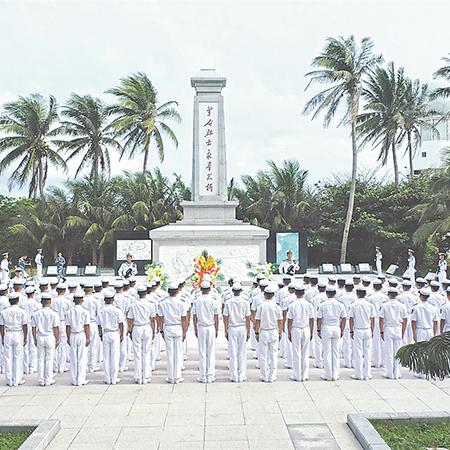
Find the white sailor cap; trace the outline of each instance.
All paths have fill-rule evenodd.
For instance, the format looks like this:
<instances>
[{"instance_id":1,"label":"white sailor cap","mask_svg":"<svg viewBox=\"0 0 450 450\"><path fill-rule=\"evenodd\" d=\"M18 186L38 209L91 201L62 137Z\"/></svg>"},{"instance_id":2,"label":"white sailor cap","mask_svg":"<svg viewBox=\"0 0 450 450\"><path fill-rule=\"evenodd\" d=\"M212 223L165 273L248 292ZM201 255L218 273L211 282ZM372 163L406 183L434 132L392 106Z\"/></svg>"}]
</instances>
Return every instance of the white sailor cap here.
<instances>
[{"instance_id":1,"label":"white sailor cap","mask_svg":"<svg viewBox=\"0 0 450 450\"><path fill-rule=\"evenodd\" d=\"M84 286L86 283L87 282L86 279L81 279L79 282L79 284L81 287L85 287Z\"/></svg>"},{"instance_id":2,"label":"white sailor cap","mask_svg":"<svg viewBox=\"0 0 450 450\"><path fill-rule=\"evenodd\" d=\"M358 280L362 279L360 278L362 277L358 274L354 274L352 278Z\"/></svg>"},{"instance_id":3,"label":"white sailor cap","mask_svg":"<svg viewBox=\"0 0 450 450\"><path fill-rule=\"evenodd\" d=\"M336 277L331 275L332 276L328 276L328 281L331 282L335 282L337 281Z\"/></svg>"},{"instance_id":4,"label":"white sailor cap","mask_svg":"<svg viewBox=\"0 0 450 450\"><path fill-rule=\"evenodd\" d=\"M6 284L2 283L1 285L0 283L0 291L4 291L8 289L8 286Z\"/></svg>"},{"instance_id":5,"label":"white sailor cap","mask_svg":"<svg viewBox=\"0 0 450 450\"><path fill-rule=\"evenodd\" d=\"M424 278L420 277L418 277L418 279L417 277L415 281L416 283L417 284L426 284L426 280Z\"/></svg>"},{"instance_id":6,"label":"white sailor cap","mask_svg":"<svg viewBox=\"0 0 450 450\"><path fill-rule=\"evenodd\" d=\"M362 278L362 282L365 283L370 283L371 281L370 277L368 276L363 276Z\"/></svg>"},{"instance_id":7,"label":"white sailor cap","mask_svg":"<svg viewBox=\"0 0 450 450\"><path fill-rule=\"evenodd\" d=\"M380 286L382 285L382 281L378 279L374 279L376 280L373 280L372 284L375 286Z\"/></svg>"},{"instance_id":8,"label":"white sailor cap","mask_svg":"<svg viewBox=\"0 0 450 450\"><path fill-rule=\"evenodd\" d=\"M388 283L391 284L396 285L398 284L398 280L396 278L392 277L391 276L388 280Z\"/></svg>"},{"instance_id":9,"label":"white sailor cap","mask_svg":"<svg viewBox=\"0 0 450 450\"><path fill-rule=\"evenodd\" d=\"M406 251L414 253L414 250L410 248Z\"/></svg>"},{"instance_id":10,"label":"white sailor cap","mask_svg":"<svg viewBox=\"0 0 450 450\"><path fill-rule=\"evenodd\" d=\"M130 281L128 279L124 279L126 280L123 280L123 286L128 286L130 285Z\"/></svg>"},{"instance_id":11,"label":"white sailor cap","mask_svg":"<svg viewBox=\"0 0 450 450\"><path fill-rule=\"evenodd\" d=\"M20 267L16 267L14 270L14 272L16 272L20 271L21 273L22 269Z\"/></svg>"},{"instance_id":12,"label":"white sailor cap","mask_svg":"<svg viewBox=\"0 0 450 450\"><path fill-rule=\"evenodd\" d=\"M129 283L132 284L130 283L135 283L137 281L135 277L134 276L130 276L128 279Z\"/></svg>"},{"instance_id":13,"label":"white sailor cap","mask_svg":"<svg viewBox=\"0 0 450 450\"><path fill-rule=\"evenodd\" d=\"M67 288L67 286L63 283L59 283L57 286L57 290L66 290Z\"/></svg>"},{"instance_id":14,"label":"white sailor cap","mask_svg":"<svg viewBox=\"0 0 450 450\"><path fill-rule=\"evenodd\" d=\"M42 293L41 296L41 301L44 300L50 300L52 299L52 295L51 294L46 292L47 293Z\"/></svg>"},{"instance_id":15,"label":"white sailor cap","mask_svg":"<svg viewBox=\"0 0 450 450\"><path fill-rule=\"evenodd\" d=\"M295 290L298 291L305 291L305 286L303 284L297 283L295 286Z\"/></svg>"},{"instance_id":16,"label":"white sailor cap","mask_svg":"<svg viewBox=\"0 0 450 450\"><path fill-rule=\"evenodd\" d=\"M345 282L345 286L349 287L354 286L354 284L352 280L346 280Z\"/></svg>"},{"instance_id":17,"label":"white sailor cap","mask_svg":"<svg viewBox=\"0 0 450 450\"><path fill-rule=\"evenodd\" d=\"M35 292L35 288L33 286L29 286L25 289L25 293L28 294L30 294Z\"/></svg>"},{"instance_id":18,"label":"white sailor cap","mask_svg":"<svg viewBox=\"0 0 450 450\"><path fill-rule=\"evenodd\" d=\"M100 280L102 284L105 283L109 283L109 279L105 278L101 278L101 280Z\"/></svg>"},{"instance_id":19,"label":"white sailor cap","mask_svg":"<svg viewBox=\"0 0 450 450\"><path fill-rule=\"evenodd\" d=\"M410 274L406 273L405 272L402 276L403 279L407 279L410 280L411 278Z\"/></svg>"},{"instance_id":20,"label":"white sailor cap","mask_svg":"<svg viewBox=\"0 0 450 450\"><path fill-rule=\"evenodd\" d=\"M267 287L269 285L269 281L267 279L263 279L262 281L261 279L260 286L263 287Z\"/></svg>"},{"instance_id":21,"label":"white sailor cap","mask_svg":"<svg viewBox=\"0 0 450 450\"><path fill-rule=\"evenodd\" d=\"M204 289L209 289L211 286L211 284L209 280L203 280L201 283L201 288ZM179 286L175 287L178 288L178 287Z\"/></svg>"},{"instance_id":22,"label":"white sailor cap","mask_svg":"<svg viewBox=\"0 0 450 450\"><path fill-rule=\"evenodd\" d=\"M39 281L39 286L48 286L48 282L44 280L40 280L42 281Z\"/></svg>"},{"instance_id":23,"label":"white sailor cap","mask_svg":"<svg viewBox=\"0 0 450 450\"><path fill-rule=\"evenodd\" d=\"M18 292L14 292L10 293L8 297L10 298L8 299L19 299L20 295Z\"/></svg>"},{"instance_id":24,"label":"white sailor cap","mask_svg":"<svg viewBox=\"0 0 450 450\"><path fill-rule=\"evenodd\" d=\"M94 288L100 287L104 286L103 285L101 281L95 281L93 284Z\"/></svg>"},{"instance_id":25,"label":"white sailor cap","mask_svg":"<svg viewBox=\"0 0 450 450\"><path fill-rule=\"evenodd\" d=\"M441 284L446 285L450 285L450 280L448 279L444 279Z\"/></svg>"},{"instance_id":26,"label":"white sailor cap","mask_svg":"<svg viewBox=\"0 0 450 450\"><path fill-rule=\"evenodd\" d=\"M141 284L136 287L137 292L146 292L147 290L147 286L143 284Z\"/></svg>"},{"instance_id":27,"label":"white sailor cap","mask_svg":"<svg viewBox=\"0 0 450 450\"><path fill-rule=\"evenodd\" d=\"M386 278L387 277L383 274L379 274L378 276L377 274L377 278L381 280L385 280Z\"/></svg>"},{"instance_id":28,"label":"white sailor cap","mask_svg":"<svg viewBox=\"0 0 450 450\"><path fill-rule=\"evenodd\" d=\"M310 279L311 277L311 275L307 273L305 273L303 277L303 279Z\"/></svg>"},{"instance_id":29,"label":"white sailor cap","mask_svg":"<svg viewBox=\"0 0 450 450\"><path fill-rule=\"evenodd\" d=\"M240 291L242 290L242 286L240 282L234 282L232 286L232 290L235 291Z\"/></svg>"},{"instance_id":30,"label":"white sailor cap","mask_svg":"<svg viewBox=\"0 0 450 450\"><path fill-rule=\"evenodd\" d=\"M76 282L72 281L68 283L68 288L71 289L75 288L79 285Z\"/></svg>"},{"instance_id":31,"label":"white sailor cap","mask_svg":"<svg viewBox=\"0 0 450 450\"><path fill-rule=\"evenodd\" d=\"M17 279L13 279L13 285L22 285L24 281L23 279L19 278Z\"/></svg>"},{"instance_id":32,"label":"white sailor cap","mask_svg":"<svg viewBox=\"0 0 450 450\"><path fill-rule=\"evenodd\" d=\"M52 278L50 281L50 285L57 285L59 282L57 278Z\"/></svg>"},{"instance_id":33,"label":"white sailor cap","mask_svg":"<svg viewBox=\"0 0 450 450\"><path fill-rule=\"evenodd\" d=\"M430 283L431 286L439 288L440 287L440 283L438 281L434 280L433 279Z\"/></svg>"},{"instance_id":34,"label":"white sailor cap","mask_svg":"<svg viewBox=\"0 0 450 450\"><path fill-rule=\"evenodd\" d=\"M28 280L25 285L28 287L29 286L35 286L35 285L34 281L30 280Z\"/></svg>"},{"instance_id":35,"label":"white sailor cap","mask_svg":"<svg viewBox=\"0 0 450 450\"><path fill-rule=\"evenodd\" d=\"M291 280L291 276L286 274L284 274L282 278L284 280L289 280L289 281Z\"/></svg>"},{"instance_id":36,"label":"white sailor cap","mask_svg":"<svg viewBox=\"0 0 450 450\"><path fill-rule=\"evenodd\" d=\"M42 248L38 248L37 251L42 251L43 249Z\"/></svg>"},{"instance_id":37,"label":"white sailor cap","mask_svg":"<svg viewBox=\"0 0 450 450\"><path fill-rule=\"evenodd\" d=\"M114 298L115 294L115 292L110 289L105 289L102 293L102 294L106 300L107 299Z\"/></svg>"},{"instance_id":38,"label":"white sailor cap","mask_svg":"<svg viewBox=\"0 0 450 450\"><path fill-rule=\"evenodd\" d=\"M266 278L264 274L260 273L259 272L256 276L256 280L261 280Z\"/></svg>"},{"instance_id":39,"label":"white sailor cap","mask_svg":"<svg viewBox=\"0 0 450 450\"><path fill-rule=\"evenodd\" d=\"M430 281L435 279L435 275L431 273L428 273L425 278L425 280Z\"/></svg>"},{"instance_id":40,"label":"white sailor cap","mask_svg":"<svg viewBox=\"0 0 450 450\"><path fill-rule=\"evenodd\" d=\"M367 289L363 286L357 286L356 291L357 292L361 292L366 293L367 291Z\"/></svg>"},{"instance_id":41,"label":"white sailor cap","mask_svg":"<svg viewBox=\"0 0 450 450\"><path fill-rule=\"evenodd\" d=\"M324 288L328 285L324 282L322 281L319 281L317 285L319 289L320 288Z\"/></svg>"},{"instance_id":42,"label":"white sailor cap","mask_svg":"<svg viewBox=\"0 0 450 450\"><path fill-rule=\"evenodd\" d=\"M85 294L84 291L80 290L78 290L73 294L73 298L84 298Z\"/></svg>"},{"instance_id":43,"label":"white sailor cap","mask_svg":"<svg viewBox=\"0 0 450 450\"><path fill-rule=\"evenodd\" d=\"M284 285L283 281L281 280L280 279L277 283L277 284L279 287L283 287Z\"/></svg>"},{"instance_id":44,"label":"white sailor cap","mask_svg":"<svg viewBox=\"0 0 450 450\"><path fill-rule=\"evenodd\" d=\"M406 279L402 281L402 285L404 286L408 286L411 287L412 285L411 281L410 280L406 280Z\"/></svg>"},{"instance_id":45,"label":"white sailor cap","mask_svg":"<svg viewBox=\"0 0 450 450\"><path fill-rule=\"evenodd\" d=\"M2 255L4 258L4 256L8 256L10 254L8 252L4 252Z\"/></svg>"},{"instance_id":46,"label":"white sailor cap","mask_svg":"<svg viewBox=\"0 0 450 450\"><path fill-rule=\"evenodd\" d=\"M293 282L291 281L288 286L288 289L295 289L295 282Z\"/></svg>"},{"instance_id":47,"label":"white sailor cap","mask_svg":"<svg viewBox=\"0 0 450 450\"><path fill-rule=\"evenodd\" d=\"M389 287L388 290L388 294L393 294L398 295L398 290L394 287Z\"/></svg>"},{"instance_id":48,"label":"white sailor cap","mask_svg":"<svg viewBox=\"0 0 450 450\"><path fill-rule=\"evenodd\" d=\"M326 292L335 293L336 293L336 287L332 285L327 285L326 288Z\"/></svg>"},{"instance_id":49,"label":"white sailor cap","mask_svg":"<svg viewBox=\"0 0 450 450\"><path fill-rule=\"evenodd\" d=\"M114 288L118 288L117 289L123 288L124 284L122 280L116 280L114 284Z\"/></svg>"},{"instance_id":50,"label":"white sailor cap","mask_svg":"<svg viewBox=\"0 0 450 450\"><path fill-rule=\"evenodd\" d=\"M85 282L83 287L87 289L89 289L93 288L93 283L91 281L87 281Z\"/></svg>"},{"instance_id":51,"label":"white sailor cap","mask_svg":"<svg viewBox=\"0 0 450 450\"><path fill-rule=\"evenodd\" d=\"M431 295L431 291L428 287L424 287L420 289L419 292L421 295L427 297Z\"/></svg>"},{"instance_id":52,"label":"white sailor cap","mask_svg":"<svg viewBox=\"0 0 450 450\"><path fill-rule=\"evenodd\" d=\"M273 283L268 283L267 287L265 288L264 292L270 295L271 294L275 294L275 293L277 289L275 284Z\"/></svg>"}]
</instances>

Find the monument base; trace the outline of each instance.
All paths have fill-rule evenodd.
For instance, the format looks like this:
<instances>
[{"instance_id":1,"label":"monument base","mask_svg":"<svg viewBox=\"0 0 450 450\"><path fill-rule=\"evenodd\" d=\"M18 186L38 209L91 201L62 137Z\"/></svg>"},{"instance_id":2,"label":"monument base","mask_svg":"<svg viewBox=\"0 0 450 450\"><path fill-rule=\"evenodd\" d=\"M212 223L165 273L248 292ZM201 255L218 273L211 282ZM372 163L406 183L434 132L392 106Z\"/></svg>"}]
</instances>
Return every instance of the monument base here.
<instances>
[{"instance_id":1,"label":"monument base","mask_svg":"<svg viewBox=\"0 0 450 450\"><path fill-rule=\"evenodd\" d=\"M239 276L243 280L248 278L247 273L246 263L266 263L266 241L269 235L269 231L234 219L233 224L198 224L194 225L185 220L159 228L150 231L150 237L153 242L153 260L164 264L164 270L171 279L185 278L193 274L194 258L198 258L203 250L207 250L209 254L213 256L215 260L221 260L221 273L226 277L233 275Z\"/></svg>"}]
</instances>

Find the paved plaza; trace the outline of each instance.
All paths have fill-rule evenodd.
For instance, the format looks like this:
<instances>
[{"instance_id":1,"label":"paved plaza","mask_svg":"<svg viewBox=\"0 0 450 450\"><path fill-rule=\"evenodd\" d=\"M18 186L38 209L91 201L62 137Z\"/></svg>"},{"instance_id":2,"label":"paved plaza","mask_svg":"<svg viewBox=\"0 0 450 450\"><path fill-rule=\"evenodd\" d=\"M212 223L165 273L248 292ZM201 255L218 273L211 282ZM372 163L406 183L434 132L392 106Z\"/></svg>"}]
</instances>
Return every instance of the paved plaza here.
<instances>
[{"instance_id":1,"label":"paved plaza","mask_svg":"<svg viewBox=\"0 0 450 450\"><path fill-rule=\"evenodd\" d=\"M60 419L62 428L48 448L50 450L78 450L92 448L103 450L138 448L149 450L204 449L332 449L355 450L361 448L346 424L346 414L358 412L381 412L450 411L450 378L439 383L414 378L411 372L404 370L402 380L389 380L382 377L383 369L373 369L373 379L369 381L356 381L351 379L352 369L342 368L340 381L328 382L320 379L324 371L311 366L309 381L302 383L290 381L292 370L284 369L285 359L278 358L278 380L272 384L260 382L253 351L248 351L249 368L247 381L240 384L231 383L228 379L225 338L222 324L217 342L217 381L207 385L198 383L198 361L197 342L191 327L188 333L189 359L185 362L184 383L176 385L166 384L165 352L156 366L151 384L145 385L135 384L133 378L133 362L129 363L129 371L121 374L121 383L114 386L104 385L102 371L88 375L89 384L81 387L72 387L69 374L58 374L56 384L48 387L39 387L36 374L25 375L26 385L7 388L4 376L0 376L0 418L5 419Z\"/></svg>"}]
</instances>

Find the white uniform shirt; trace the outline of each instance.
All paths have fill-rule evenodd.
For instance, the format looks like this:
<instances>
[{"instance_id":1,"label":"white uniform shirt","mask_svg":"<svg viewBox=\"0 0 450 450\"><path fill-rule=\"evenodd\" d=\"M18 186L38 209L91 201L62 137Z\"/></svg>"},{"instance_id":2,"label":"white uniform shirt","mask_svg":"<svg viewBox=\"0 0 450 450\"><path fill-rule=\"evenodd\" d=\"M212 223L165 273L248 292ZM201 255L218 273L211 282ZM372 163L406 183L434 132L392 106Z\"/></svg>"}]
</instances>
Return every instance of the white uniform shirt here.
<instances>
[{"instance_id":1,"label":"white uniform shirt","mask_svg":"<svg viewBox=\"0 0 450 450\"><path fill-rule=\"evenodd\" d=\"M348 316L351 305L357 300L357 295L353 292L345 292L339 299L338 301L344 306L344 310L346 315L347 318Z\"/></svg>"},{"instance_id":2,"label":"white uniform shirt","mask_svg":"<svg viewBox=\"0 0 450 450\"><path fill-rule=\"evenodd\" d=\"M154 304L145 300L146 299L141 299L132 303L129 309L128 314L128 318L133 319L134 325L139 326L150 324L152 318L156 317L156 308Z\"/></svg>"},{"instance_id":3,"label":"white uniform shirt","mask_svg":"<svg viewBox=\"0 0 450 450\"><path fill-rule=\"evenodd\" d=\"M129 308L130 308L130 303L131 303L128 297L127 297L122 293L116 293L114 297L114 306L115 306L121 310L125 318L127 316Z\"/></svg>"},{"instance_id":4,"label":"white uniform shirt","mask_svg":"<svg viewBox=\"0 0 450 450\"><path fill-rule=\"evenodd\" d=\"M165 300L160 302L158 311L157 315L164 318L164 325L181 325L182 321L182 317L187 316L187 309L185 303L178 298L169 296Z\"/></svg>"},{"instance_id":5,"label":"white uniform shirt","mask_svg":"<svg viewBox=\"0 0 450 450\"><path fill-rule=\"evenodd\" d=\"M4 309L0 314L0 325L5 325L5 330L14 331L22 331L22 326L27 324L28 320L26 312L21 308L17 305L13 305Z\"/></svg>"},{"instance_id":6,"label":"white uniform shirt","mask_svg":"<svg viewBox=\"0 0 450 450\"><path fill-rule=\"evenodd\" d=\"M301 268L300 267L297 261L292 259L292 260L287 259L283 261L282 261L279 267L279 273L284 274L294 275L296 271L297 271Z\"/></svg>"},{"instance_id":7,"label":"white uniform shirt","mask_svg":"<svg viewBox=\"0 0 450 450\"><path fill-rule=\"evenodd\" d=\"M66 313L73 305L64 295L58 295L57 297L53 299L50 308L56 312L57 312L60 321L65 321Z\"/></svg>"},{"instance_id":8,"label":"white uniform shirt","mask_svg":"<svg viewBox=\"0 0 450 450\"><path fill-rule=\"evenodd\" d=\"M35 257L35 261L36 265L42 265L42 255L41 253L37 253Z\"/></svg>"},{"instance_id":9,"label":"white uniform shirt","mask_svg":"<svg viewBox=\"0 0 450 450\"><path fill-rule=\"evenodd\" d=\"M59 327L59 319L58 314L49 307L42 307L41 309L35 312L32 316L31 321L31 325L36 328L37 336L46 336L55 334L53 328Z\"/></svg>"},{"instance_id":10,"label":"white uniform shirt","mask_svg":"<svg viewBox=\"0 0 450 450\"><path fill-rule=\"evenodd\" d=\"M256 311L256 320L260 320L260 329L267 330L278 329L278 321L283 320L283 316L282 311L280 306L273 301L265 299L258 307Z\"/></svg>"},{"instance_id":11,"label":"white uniform shirt","mask_svg":"<svg viewBox=\"0 0 450 450\"><path fill-rule=\"evenodd\" d=\"M21 302L19 306L26 312L28 320L28 324L31 324L31 316L38 310L42 308L42 305L33 298L28 298L28 297L23 301ZM1 310L1 305L0 307L0 312Z\"/></svg>"},{"instance_id":12,"label":"white uniform shirt","mask_svg":"<svg viewBox=\"0 0 450 450\"><path fill-rule=\"evenodd\" d=\"M250 316L251 312L249 302L243 297L241 295L237 296L233 295L233 297L229 298L225 303L224 308L223 315L229 318L228 326L231 327L246 325L246 318Z\"/></svg>"},{"instance_id":13,"label":"white uniform shirt","mask_svg":"<svg viewBox=\"0 0 450 450\"><path fill-rule=\"evenodd\" d=\"M7 259L2 259L0 264L0 268L2 271L6 271L9 272L9 260Z\"/></svg>"},{"instance_id":14,"label":"white uniform shirt","mask_svg":"<svg viewBox=\"0 0 450 450\"><path fill-rule=\"evenodd\" d=\"M410 291L404 291L399 295L397 297L397 301L405 305L406 310L409 316L411 314L414 306L419 303L420 299Z\"/></svg>"},{"instance_id":15,"label":"white uniform shirt","mask_svg":"<svg viewBox=\"0 0 450 450\"><path fill-rule=\"evenodd\" d=\"M93 295L86 295L85 294L84 299L82 306L85 309L89 312L90 322L92 322L96 323L97 321L97 316L99 311L103 306L104 308L104 304L102 305L99 299Z\"/></svg>"},{"instance_id":16,"label":"white uniform shirt","mask_svg":"<svg viewBox=\"0 0 450 450\"><path fill-rule=\"evenodd\" d=\"M446 302L448 303L444 305L442 309L441 316L441 320L445 320L444 329L449 329L450 327L450 302Z\"/></svg>"},{"instance_id":17,"label":"white uniform shirt","mask_svg":"<svg viewBox=\"0 0 450 450\"><path fill-rule=\"evenodd\" d=\"M439 319L439 309L434 306L427 301L422 301L414 307L411 317L411 321L416 321L416 327L422 329L433 329L433 322L438 321Z\"/></svg>"},{"instance_id":18,"label":"white uniform shirt","mask_svg":"<svg viewBox=\"0 0 450 450\"><path fill-rule=\"evenodd\" d=\"M434 306L439 309L440 312L442 308L446 302L446 301L440 293L436 291L433 291L429 297L427 301Z\"/></svg>"},{"instance_id":19,"label":"white uniform shirt","mask_svg":"<svg viewBox=\"0 0 450 450\"><path fill-rule=\"evenodd\" d=\"M317 314L317 318L322 319L321 326L340 326L340 318L346 318L347 314L343 305L343 304L338 301L334 298L327 298L327 300L321 303L318 308Z\"/></svg>"},{"instance_id":20,"label":"white uniform shirt","mask_svg":"<svg viewBox=\"0 0 450 450\"><path fill-rule=\"evenodd\" d=\"M256 311L258 307L265 299L264 293L258 289L260 292L260 293L253 296L251 303L251 311Z\"/></svg>"},{"instance_id":21,"label":"white uniform shirt","mask_svg":"<svg viewBox=\"0 0 450 450\"><path fill-rule=\"evenodd\" d=\"M353 325L355 329L365 329L370 328L371 324L371 320L370 319L375 317L375 311L373 305L365 299L358 299L351 304L349 312L349 317L354 319Z\"/></svg>"},{"instance_id":22,"label":"white uniform shirt","mask_svg":"<svg viewBox=\"0 0 450 450\"><path fill-rule=\"evenodd\" d=\"M388 301L383 303L380 307L378 317L384 319L383 325L386 326L396 326L394 327L402 326L403 322L403 319L407 318L408 316L405 306L401 303L395 299L389 299Z\"/></svg>"},{"instance_id":23,"label":"white uniform shirt","mask_svg":"<svg viewBox=\"0 0 450 450\"><path fill-rule=\"evenodd\" d=\"M284 286L284 287L278 290L275 294L274 299L275 303L281 306L283 302L284 298L290 295L290 293L287 286Z\"/></svg>"},{"instance_id":24,"label":"white uniform shirt","mask_svg":"<svg viewBox=\"0 0 450 450\"><path fill-rule=\"evenodd\" d=\"M119 331L119 324L125 322L125 318L121 310L112 304L107 304L98 311L96 322L102 327L103 331Z\"/></svg>"},{"instance_id":25,"label":"white uniform shirt","mask_svg":"<svg viewBox=\"0 0 450 450\"><path fill-rule=\"evenodd\" d=\"M0 296L0 314L3 310L3 309L7 308L11 306L9 300L10 299L6 296Z\"/></svg>"},{"instance_id":26,"label":"white uniform shirt","mask_svg":"<svg viewBox=\"0 0 450 450\"><path fill-rule=\"evenodd\" d=\"M282 311L287 311L289 307L290 304L297 299L295 293L292 293L282 299L282 303L281 301L280 306L282 309Z\"/></svg>"},{"instance_id":27,"label":"white uniform shirt","mask_svg":"<svg viewBox=\"0 0 450 450\"><path fill-rule=\"evenodd\" d=\"M305 297L304 295L305 300L306 300L311 303L314 296L318 294L319 292L317 285L310 287L305 293Z\"/></svg>"},{"instance_id":28,"label":"white uniform shirt","mask_svg":"<svg viewBox=\"0 0 450 450\"><path fill-rule=\"evenodd\" d=\"M325 292L320 292L312 298L311 303L313 310L314 319L317 319L317 314L318 308L320 304L327 300L327 297Z\"/></svg>"},{"instance_id":29,"label":"white uniform shirt","mask_svg":"<svg viewBox=\"0 0 450 450\"><path fill-rule=\"evenodd\" d=\"M217 301L211 295L205 294L207 295L202 295L195 300L193 306L193 314L197 316L198 325L203 326L210 326L215 324L215 315L219 315L219 309Z\"/></svg>"},{"instance_id":30,"label":"white uniform shirt","mask_svg":"<svg viewBox=\"0 0 450 450\"><path fill-rule=\"evenodd\" d=\"M76 305L66 311L65 321L66 319L66 326L70 326L71 333L79 333L84 331L84 325L90 325L90 319L89 312L80 305Z\"/></svg>"},{"instance_id":31,"label":"white uniform shirt","mask_svg":"<svg viewBox=\"0 0 450 450\"><path fill-rule=\"evenodd\" d=\"M314 317L313 307L310 303L303 298L297 298L289 305L286 318L292 320L292 327L297 328L304 328L310 325L310 319Z\"/></svg>"},{"instance_id":32,"label":"white uniform shirt","mask_svg":"<svg viewBox=\"0 0 450 450\"><path fill-rule=\"evenodd\" d=\"M131 263L125 262L123 263L122 263L118 271L118 275L124 279L137 274L138 272L137 268L136 263L132 262Z\"/></svg>"},{"instance_id":33,"label":"white uniform shirt","mask_svg":"<svg viewBox=\"0 0 450 450\"><path fill-rule=\"evenodd\" d=\"M383 304L389 301L389 297L386 295L380 290L381 291L376 291L372 294L366 298L374 307L375 313L375 317L380 317L379 314L380 309L382 304Z\"/></svg>"}]
</instances>

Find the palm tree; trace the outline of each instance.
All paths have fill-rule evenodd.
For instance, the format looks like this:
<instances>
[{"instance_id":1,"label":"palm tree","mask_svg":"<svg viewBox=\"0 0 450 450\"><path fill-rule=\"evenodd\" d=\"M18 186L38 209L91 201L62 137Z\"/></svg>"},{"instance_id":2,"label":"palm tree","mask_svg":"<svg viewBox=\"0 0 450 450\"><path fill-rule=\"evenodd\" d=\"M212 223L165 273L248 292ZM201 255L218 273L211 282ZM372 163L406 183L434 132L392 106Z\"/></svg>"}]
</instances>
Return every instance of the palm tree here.
<instances>
[{"instance_id":1,"label":"palm tree","mask_svg":"<svg viewBox=\"0 0 450 450\"><path fill-rule=\"evenodd\" d=\"M324 126L327 127L336 113L340 104L345 100L346 106L345 113L339 124L350 124L351 128L352 152L352 174L348 206L342 239L340 262L344 263L346 259L348 237L353 213L356 181L357 165L356 118L358 114L361 91L361 85L363 77L374 68L376 64L382 62L382 57L373 55L373 42L369 37L362 38L361 47L357 47L353 35L346 39L342 37L336 39L331 37L327 38L325 47L322 53L312 61L312 66L319 69L305 74L311 78L307 88L312 82L325 83L332 83L333 86L317 94L304 106L303 114L313 113L313 120L325 111Z\"/></svg>"},{"instance_id":2,"label":"palm tree","mask_svg":"<svg viewBox=\"0 0 450 450\"><path fill-rule=\"evenodd\" d=\"M19 164L10 176L8 186L10 191L15 184L21 188L28 183L29 187L28 193L29 197L37 197L38 193L44 200L44 189L50 165L66 170L66 163L52 146L49 137L55 136L58 132L51 127L58 121L57 104L56 100L53 96L49 97L48 104L40 94L31 94L30 97L21 97L16 101L10 102L4 105L4 112L0 118L0 130L7 136L0 138L0 153L10 150L0 163L0 174L4 173L9 166L18 160Z\"/></svg>"},{"instance_id":3,"label":"palm tree","mask_svg":"<svg viewBox=\"0 0 450 450\"><path fill-rule=\"evenodd\" d=\"M157 148L160 162L164 161L164 150L163 135L166 135L178 148L178 141L173 131L164 121L168 119L174 119L177 123L181 123L181 118L175 107L179 104L173 100L159 105L157 91L145 73L140 72L121 79L121 86L105 91L117 97L118 103L109 109L110 114L117 115L112 124L118 136L124 138L125 142L121 156L127 151L130 158L134 157L136 153L140 152L144 153L143 172L147 170L150 143L153 139Z\"/></svg>"},{"instance_id":4,"label":"palm tree","mask_svg":"<svg viewBox=\"0 0 450 450\"><path fill-rule=\"evenodd\" d=\"M400 126L400 112L402 101L403 88L404 78L404 69L400 68L396 74L394 62L389 62L387 70L377 66L368 76L368 80L363 82L363 88L362 95L366 102L364 107L365 113L358 115L357 120L358 125L357 130L358 135L362 137L362 146L370 142L376 147L380 147L379 159L384 166L391 150L393 161L395 185L399 180L399 175L396 144L397 144L397 136Z\"/></svg>"},{"instance_id":5,"label":"palm tree","mask_svg":"<svg viewBox=\"0 0 450 450\"><path fill-rule=\"evenodd\" d=\"M90 166L90 178L95 177L99 175L99 168L103 172L107 172L108 176L110 175L110 157L108 148L114 148L120 151L122 150L120 145L116 139L114 139L112 130L109 126L108 121L109 114L106 104L98 98L94 98L90 95L80 96L73 93L68 101L68 105L63 108L62 115L68 119L61 123L60 133L73 137L71 140L56 142L62 149L70 153L67 158L66 162L77 156L82 156L81 162L75 174L75 179L84 167Z\"/></svg>"},{"instance_id":6,"label":"palm tree","mask_svg":"<svg viewBox=\"0 0 450 450\"><path fill-rule=\"evenodd\" d=\"M441 61L444 61L445 65L437 70L433 75L436 78L442 78L450 82L450 57L443 57ZM430 94L430 99L435 99L441 97L446 98L450 97L450 87L441 87L436 89Z\"/></svg>"}]
</instances>

